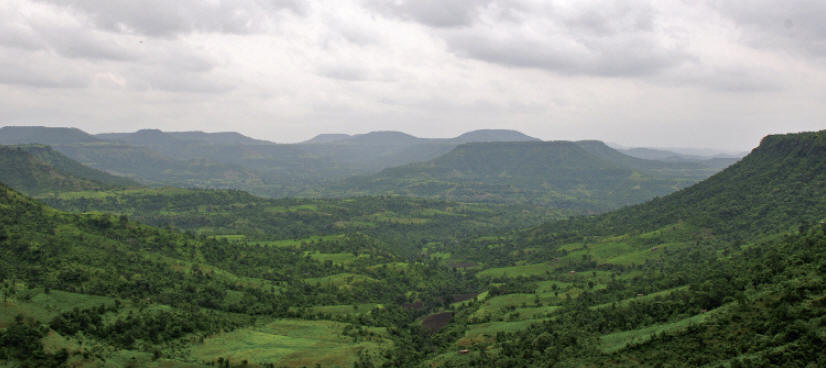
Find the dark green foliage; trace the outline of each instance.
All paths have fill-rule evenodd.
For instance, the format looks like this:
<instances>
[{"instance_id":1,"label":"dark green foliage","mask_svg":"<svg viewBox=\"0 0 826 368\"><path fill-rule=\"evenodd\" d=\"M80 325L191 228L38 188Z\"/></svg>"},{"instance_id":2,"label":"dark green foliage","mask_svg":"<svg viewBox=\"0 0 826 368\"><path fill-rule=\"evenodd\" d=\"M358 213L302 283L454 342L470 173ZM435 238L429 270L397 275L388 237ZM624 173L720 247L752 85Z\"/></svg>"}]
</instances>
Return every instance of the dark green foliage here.
<instances>
[{"instance_id":1,"label":"dark green foliage","mask_svg":"<svg viewBox=\"0 0 826 368\"><path fill-rule=\"evenodd\" d=\"M53 150L49 146L29 145L23 146L0 146L0 181L18 190L31 195L52 192L111 189L129 186L138 186L135 182L128 179L117 177L82 165Z\"/></svg>"},{"instance_id":2,"label":"dark green foliage","mask_svg":"<svg viewBox=\"0 0 826 368\"><path fill-rule=\"evenodd\" d=\"M357 195L383 193L463 201L486 202L516 202L540 204L582 212L602 211L628 204L637 203L691 184L709 175L714 171L695 163L670 163L638 159L624 155L597 141L561 142L477 143L461 145L449 153L427 162L387 169L378 174L348 179L328 186L320 193L338 195Z\"/></svg>"},{"instance_id":3,"label":"dark green foliage","mask_svg":"<svg viewBox=\"0 0 826 368\"><path fill-rule=\"evenodd\" d=\"M18 361L22 367L58 367L63 366L68 357L68 353L64 350L54 354L48 354L44 352L41 340L46 334L48 330L30 321L25 321L22 316L18 316L13 324L0 331L0 362L5 361Z\"/></svg>"},{"instance_id":4,"label":"dark green foliage","mask_svg":"<svg viewBox=\"0 0 826 368\"><path fill-rule=\"evenodd\" d=\"M826 130L821 132L771 136L766 137L758 148L738 163L702 182L663 198L603 215L589 218L581 217L546 225L537 229L534 234L545 241L588 235L618 234L650 231L671 224L686 222L699 227L712 230L715 234L732 240L753 238L762 234L770 234L804 223L811 223L821 220L826 212L826 151Z\"/></svg>"},{"instance_id":5,"label":"dark green foliage","mask_svg":"<svg viewBox=\"0 0 826 368\"><path fill-rule=\"evenodd\" d=\"M130 219L157 226L171 225L176 228L208 235L229 234L243 235L249 240L303 239L312 236L360 232L387 244L392 244L392 252L399 255L411 255L425 242L453 243L477 233L500 233L562 217L558 212L532 205L498 205L466 204L441 201L384 196L349 199L263 199L244 192L228 190L202 190L166 188L131 191L110 192L104 197L98 193L72 194L64 196L42 196L40 200L59 209L76 212L98 211L128 215ZM321 244L311 248L328 252L353 251L346 247L336 250Z\"/></svg>"},{"instance_id":6,"label":"dark green foliage","mask_svg":"<svg viewBox=\"0 0 826 368\"><path fill-rule=\"evenodd\" d=\"M550 215L529 206L486 206L393 197L369 197L335 200L264 200L239 191L151 189L63 194L39 197L72 211L102 211L114 214L73 214L56 211L0 186L0 293L20 306L72 292L113 297L116 302L56 312L47 320L10 322L0 332L2 358L14 365L45 366L65 362L66 354L48 355L43 352L47 329L110 349L143 350L148 359L188 359L187 351L208 335L233 336L262 327L275 318L340 321L339 336L356 343L391 339L392 343L352 353L358 367L477 366L481 367L664 366L752 367L763 366L824 366L826 358L822 348L826 340L826 251L825 132L769 137L743 161L700 184L654 201L602 215L551 223L513 234L512 229L536 216ZM616 156L592 141L564 148L590 160L543 163L539 166L571 174L583 168L617 181L629 172L682 176L662 164ZM199 364L277 366L279 362L257 362L234 354L231 362L223 356ZM483 171L488 166L471 156L454 158L458 164ZM575 187L570 176L555 178L557 187ZM506 168L528 172L538 166L527 163ZM307 238L296 242L276 243L281 238ZM492 169L485 180L501 180ZM161 226L157 228L135 223L134 219ZM426 316L448 317L434 322Z\"/></svg>"},{"instance_id":7,"label":"dark green foliage","mask_svg":"<svg viewBox=\"0 0 826 368\"><path fill-rule=\"evenodd\" d=\"M137 314L133 313L105 324L102 317L108 312L117 312L117 308L102 306L83 310L76 309L59 315L50 322L50 328L66 336L71 336L80 333L106 341L117 347L125 349L134 348L136 341L142 341L153 344L162 344L195 333L203 336L218 332L231 330L250 322L242 317L231 317L210 312L180 310L176 311L148 311Z\"/></svg>"}]
</instances>

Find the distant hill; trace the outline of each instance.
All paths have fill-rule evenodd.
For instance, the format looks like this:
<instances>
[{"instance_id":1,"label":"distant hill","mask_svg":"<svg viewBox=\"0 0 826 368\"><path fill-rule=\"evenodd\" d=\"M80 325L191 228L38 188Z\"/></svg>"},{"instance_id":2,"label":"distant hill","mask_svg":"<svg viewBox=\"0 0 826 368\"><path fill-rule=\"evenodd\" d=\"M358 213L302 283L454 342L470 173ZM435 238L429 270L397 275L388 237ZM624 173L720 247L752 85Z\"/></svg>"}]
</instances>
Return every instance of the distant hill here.
<instances>
[{"instance_id":1,"label":"distant hill","mask_svg":"<svg viewBox=\"0 0 826 368\"><path fill-rule=\"evenodd\" d=\"M321 183L357 175L374 173L386 168L430 160L448 152L461 143L472 142L538 140L515 131L505 130L477 130L452 139L420 138L405 133L393 131L379 131L356 135L336 134L322 134L308 141L297 144L277 144L248 138L236 133L164 132L153 128L132 133L113 133L97 135L96 137L150 150L165 157L180 160L207 160L207 162L225 164L252 171L253 175L260 179L257 184L240 183L233 188L248 190L258 194L279 197L299 194L309 187L316 187ZM158 176L153 174L151 181L158 181ZM202 179L195 179L192 183L198 183Z\"/></svg>"},{"instance_id":2,"label":"distant hill","mask_svg":"<svg viewBox=\"0 0 826 368\"><path fill-rule=\"evenodd\" d=\"M650 160L655 160L669 162L696 162L703 166L713 168L725 168L738 161L743 155L721 155L703 156L691 154L680 153L661 149L647 148L629 148L625 149L616 149L627 155L638 158Z\"/></svg>"},{"instance_id":3,"label":"distant hill","mask_svg":"<svg viewBox=\"0 0 826 368\"><path fill-rule=\"evenodd\" d=\"M596 141L579 142L577 154L565 155L566 159L586 157L612 165L628 177L592 177L586 169L569 171L570 176L548 177L547 160L555 161L559 157L547 151L544 155L534 151L518 152L522 144L535 144L539 147L551 147L561 143L544 144L537 139L512 130L477 130L452 138L419 138L402 132L382 131L353 135L322 135L308 142L296 144L277 144L247 137L237 133L165 132L155 129L146 129L131 133L110 133L93 136L76 129L33 127L7 127L0 130L0 141L15 144L44 143L84 165L149 184L207 188L233 188L268 197L379 194L388 193L470 201L543 203L558 206L594 210L603 210L665 194L703 179L724 166L727 162L714 162L717 166L701 162L668 162L633 158ZM474 159L485 165L492 163L499 165L488 172L469 171ZM448 156L456 149L455 155L466 155L467 162L456 162ZM562 182L570 179L584 187L563 186ZM457 149L461 144L471 144L470 148ZM458 175L444 175L455 170Z\"/></svg>"},{"instance_id":4,"label":"distant hill","mask_svg":"<svg viewBox=\"0 0 826 368\"><path fill-rule=\"evenodd\" d=\"M698 160L704 159L705 157L685 155L670 151L659 149L638 147L638 148L617 149L620 151L630 156L646 159L653 160L675 161Z\"/></svg>"},{"instance_id":5,"label":"distant hill","mask_svg":"<svg viewBox=\"0 0 826 368\"><path fill-rule=\"evenodd\" d=\"M269 141L254 139L235 132L223 132L209 133L198 131L176 132L165 132L155 129L146 129L131 133L113 133L97 134L96 137L108 140L115 140L131 144L140 145L166 144L183 143L196 143L222 145L270 145L275 144Z\"/></svg>"},{"instance_id":6,"label":"distant hill","mask_svg":"<svg viewBox=\"0 0 826 368\"><path fill-rule=\"evenodd\" d=\"M458 143L489 142L510 142L533 141L539 141L539 139L528 136L520 132L512 130L490 129L485 129L481 130L477 130L465 133L457 137L450 139L451 142Z\"/></svg>"},{"instance_id":7,"label":"distant hill","mask_svg":"<svg viewBox=\"0 0 826 368\"><path fill-rule=\"evenodd\" d=\"M0 131L0 141L9 144L48 144L55 150L83 165L115 175L132 179L147 184L159 184L189 187L226 188L237 188L260 189L265 181L252 170L242 167L201 158L193 159L180 155L165 155L147 146L131 145L120 142L101 139L73 128L21 127L2 127ZM170 137L165 137L167 144L161 145L167 147L186 146ZM154 136L157 132L147 131L140 136Z\"/></svg>"},{"instance_id":8,"label":"distant hill","mask_svg":"<svg viewBox=\"0 0 826 368\"><path fill-rule=\"evenodd\" d=\"M305 144L320 144L329 143L342 140L351 137L350 135L346 134L319 134L311 139L300 143Z\"/></svg>"},{"instance_id":9,"label":"distant hill","mask_svg":"<svg viewBox=\"0 0 826 368\"><path fill-rule=\"evenodd\" d=\"M54 192L108 189L139 186L136 182L84 166L45 145L25 145L23 146L0 146L0 182L29 195L34 195L46 192Z\"/></svg>"},{"instance_id":10,"label":"distant hill","mask_svg":"<svg viewBox=\"0 0 826 368\"><path fill-rule=\"evenodd\" d=\"M375 131L369 133L353 135L344 140L340 140L333 143L340 144L372 145L389 146L399 146L417 143L423 139L401 132L393 131Z\"/></svg>"},{"instance_id":11,"label":"distant hill","mask_svg":"<svg viewBox=\"0 0 826 368\"><path fill-rule=\"evenodd\" d=\"M646 200L658 195L663 195L697 182L714 172L697 164L685 165L639 159L624 155L597 141L572 142L557 141L553 142L515 142L473 143L461 145L444 155L430 161L386 169L376 174L345 179L322 190L322 194L335 195L393 194L466 201L513 202L541 203L556 207L600 211Z\"/></svg>"},{"instance_id":12,"label":"distant hill","mask_svg":"<svg viewBox=\"0 0 826 368\"><path fill-rule=\"evenodd\" d=\"M477 130L466 133L454 138L419 138L405 133L392 131L380 131L350 136L344 135L320 136L311 141L297 145L307 152L320 157L325 157L331 161L344 166L353 168L353 175L378 171L387 168L430 160L442 155L448 152L460 144L474 142L495 142L538 141L538 139L527 136L519 132L510 130Z\"/></svg>"},{"instance_id":13,"label":"distant hill","mask_svg":"<svg viewBox=\"0 0 826 368\"><path fill-rule=\"evenodd\" d=\"M89 134L75 128L61 128L37 126L5 126L0 128L0 144L8 145L21 144L34 144L32 143L51 145L82 144L100 142L100 140Z\"/></svg>"},{"instance_id":14,"label":"distant hill","mask_svg":"<svg viewBox=\"0 0 826 368\"><path fill-rule=\"evenodd\" d=\"M548 233L580 232L576 229L597 229L605 233L620 233L649 230L681 222L688 222L735 238L779 231L800 221L816 222L826 217L826 203L821 199L826 198L826 131L806 133L766 136L761 144L742 160L704 181L665 197L593 218L574 219L549 225L540 231Z\"/></svg>"}]
</instances>

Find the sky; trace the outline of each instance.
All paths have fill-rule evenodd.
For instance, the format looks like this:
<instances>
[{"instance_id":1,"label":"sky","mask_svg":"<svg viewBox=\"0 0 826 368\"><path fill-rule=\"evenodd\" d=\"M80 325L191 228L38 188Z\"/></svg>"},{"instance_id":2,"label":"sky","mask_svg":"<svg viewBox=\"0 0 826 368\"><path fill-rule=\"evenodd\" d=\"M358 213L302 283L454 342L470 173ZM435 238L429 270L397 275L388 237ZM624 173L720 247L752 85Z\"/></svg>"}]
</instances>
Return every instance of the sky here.
<instances>
[{"instance_id":1,"label":"sky","mask_svg":"<svg viewBox=\"0 0 826 368\"><path fill-rule=\"evenodd\" d=\"M91 133L135 131L139 129L233 131L277 142L298 142L320 133L362 133L378 130L396 130L422 137L449 137L480 128L513 129L546 140L598 139L627 146L672 147L705 147L737 152L756 146L765 134L826 129L826 1L766 0L559 1L555 0L318 0L4 0L0 2L0 125L74 126Z\"/></svg>"}]
</instances>

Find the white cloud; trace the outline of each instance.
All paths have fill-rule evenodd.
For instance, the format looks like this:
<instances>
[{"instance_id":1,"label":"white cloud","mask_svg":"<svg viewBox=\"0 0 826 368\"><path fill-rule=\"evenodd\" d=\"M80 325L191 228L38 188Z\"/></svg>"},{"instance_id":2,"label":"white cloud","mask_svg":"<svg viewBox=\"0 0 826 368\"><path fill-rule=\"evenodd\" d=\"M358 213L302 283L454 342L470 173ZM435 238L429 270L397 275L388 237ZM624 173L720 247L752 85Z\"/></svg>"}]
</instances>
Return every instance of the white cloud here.
<instances>
[{"instance_id":1,"label":"white cloud","mask_svg":"<svg viewBox=\"0 0 826 368\"><path fill-rule=\"evenodd\" d=\"M409 0L219 1L6 0L0 4L0 121L74 125L93 131L134 130L140 128L234 130L277 141L298 141L324 131L347 132L396 129L424 136L446 136L484 127L518 129L547 139L594 138L630 144L667 145L735 145L740 149L756 143L760 135L774 131L825 128L816 117L826 114L826 76L822 68L824 52L823 5L815 1L767 2L687 2L678 0L621 2L541 0Z\"/></svg>"}]
</instances>

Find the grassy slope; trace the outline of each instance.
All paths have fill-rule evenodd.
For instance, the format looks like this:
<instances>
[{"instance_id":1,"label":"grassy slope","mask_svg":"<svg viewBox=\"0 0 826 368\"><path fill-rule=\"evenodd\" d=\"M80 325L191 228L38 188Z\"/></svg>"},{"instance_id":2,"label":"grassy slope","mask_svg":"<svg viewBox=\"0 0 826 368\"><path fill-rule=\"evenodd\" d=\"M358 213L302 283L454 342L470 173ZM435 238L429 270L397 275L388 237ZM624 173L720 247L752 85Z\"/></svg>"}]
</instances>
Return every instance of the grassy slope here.
<instances>
[{"instance_id":1,"label":"grassy slope","mask_svg":"<svg viewBox=\"0 0 826 368\"><path fill-rule=\"evenodd\" d=\"M541 226L524 234L509 247L507 239L493 249L510 248L511 264L485 269L476 275L488 279L498 295L479 302L457 305L468 324L463 337L454 341L454 346L429 362L437 365L466 363L503 353L546 332L564 333L573 327L564 327L587 309L587 320L630 318L635 310L663 310L666 305L684 312L662 319L610 329L582 321L579 333L592 334L590 356L554 355L574 365L645 365L663 362L680 365L680 356L705 364L716 362L754 364L786 358L813 362L824 357L805 350L812 342L826 339L817 326L822 323L823 287L811 287L819 282L826 265L815 245L824 245L820 228L802 238L785 240L777 233L799 227L804 230L826 218L826 132L767 137L755 151L739 163L701 183L661 199L595 217L574 219ZM703 299L723 289L718 275L727 274L728 304L710 304L711 311L702 314ZM739 329L753 331L768 328L781 334L752 345ZM481 345L487 353L456 354L458 348ZM530 358L523 356L521 362L542 362L541 353ZM785 316L768 318L774 326L759 325L760 317ZM699 339L726 341L721 345L698 343ZM809 332L783 335L790 328ZM731 303L733 296L753 303ZM496 331L512 333L495 339ZM710 353L705 357L695 353L705 349ZM753 289L745 289L745 284L755 285ZM540 249L525 254L525 249Z\"/></svg>"},{"instance_id":2,"label":"grassy slope","mask_svg":"<svg viewBox=\"0 0 826 368\"><path fill-rule=\"evenodd\" d=\"M28 194L37 194L51 192L109 189L138 185L134 181L118 177L93 169L84 166L70 159L46 146L31 145L23 146L0 146L0 181Z\"/></svg>"},{"instance_id":3,"label":"grassy slope","mask_svg":"<svg viewBox=\"0 0 826 368\"><path fill-rule=\"evenodd\" d=\"M323 193L338 195L349 195L385 193L465 201L541 203L559 208L570 208L579 211L603 210L642 201L658 195L666 194L704 178L715 171L692 164L677 164L638 159L624 155L598 142L565 142L476 143L461 145L448 153L430 161L387 169L378 174L352 178L329 186Z\"/></svg>"}]
</instances>

